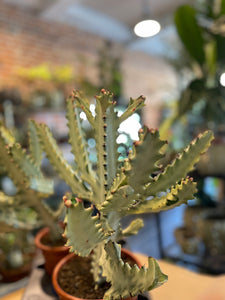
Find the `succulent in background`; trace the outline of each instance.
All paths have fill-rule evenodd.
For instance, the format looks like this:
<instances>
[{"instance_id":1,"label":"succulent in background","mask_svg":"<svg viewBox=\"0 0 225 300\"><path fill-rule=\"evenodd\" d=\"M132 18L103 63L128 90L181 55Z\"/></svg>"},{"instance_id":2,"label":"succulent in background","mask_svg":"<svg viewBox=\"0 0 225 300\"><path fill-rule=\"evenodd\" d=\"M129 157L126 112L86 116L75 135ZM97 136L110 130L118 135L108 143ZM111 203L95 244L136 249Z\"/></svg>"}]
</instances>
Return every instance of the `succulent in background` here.
<instances>
[{"instance_id":1,"label":"succulent in background","mask_svg":"<svg viewBox=\"0 0 225 300\"><path fill-rule=\"evenodd\" d=\"M121 226L121 218L133 214L152 213L173 208L194 198L196 190L196 184L186 174L192 169L202 153L206 151L213 137L212 133L208 131L200 135L183 150L172 163L161 169L160 162L163 156L160 152L167 142L160 140L159 132L148 128L144 126L139 132L139 140L135 142L127 157L122 163L118 161L117 145L116 141L119 125L137 110L144 106L144 96L134 99L130 99L128 106L124 113L119 117L115 111L115 102L111 93L103 89L96 99L95 115L89 110L89 102L78 92L74 91L67 101L67 115L69 134L69 141L74 158L74 164L70 165L63 157L48 127L44 124L32 123L38 134L44 150L50 162L58 173L70 187L72 196L64 196L64 201L67 211L65 221L66 225L65 234L68 239L67 245L71 247L71 251L81 256L89 256L92 252L92 273L96 284L100 283L104 277L112 285L105 294L104 299L117 299L130 297L159 286L167 280L167 276L162 273L155 259L149 256L148 267L139 268L123 262L121 258L121 246L117 243L121 238L137 233L143 226L143 221L139 219L134 220L125 230ZM88 150L80 118L81 110L85 113L87 118L95 133L97 160L97 168L92 168L88 155ZM85 207L83 199L90 203L90 207Z\"/></svg>"},{"instance_id":2,"label":"succulent in background","mask_svg":"<svg viewBox=\"0 0 225 300\"><path fill-rule=\"evenodd\" d=\"M1 231L6 232L13 231L18 228L23 229L31 229L35 226L42 225L50 227L50 238L56 240L61 239L61 228L57 224L59 216L62 214L63 208L63 204L55 211L51 211L50 207L47 206L43 199L48 198L53 192L53 182L47 178L45 178L41 170L42 155L42 151L38 141L36 130L32 122L29 122L29 150L22 149L21 145L15 141L14 137L8 129L2 126L0 128L0 146L1 150L0 161L0 168L2 173L7 175L13 182L16 188L16 193L12 196L7 195L1 191L0 196L0 217ZM22 211L29 208L35 212L37 216L37 223L34 225L28 217L18 218Z\"/></svg>"}]
</instances>

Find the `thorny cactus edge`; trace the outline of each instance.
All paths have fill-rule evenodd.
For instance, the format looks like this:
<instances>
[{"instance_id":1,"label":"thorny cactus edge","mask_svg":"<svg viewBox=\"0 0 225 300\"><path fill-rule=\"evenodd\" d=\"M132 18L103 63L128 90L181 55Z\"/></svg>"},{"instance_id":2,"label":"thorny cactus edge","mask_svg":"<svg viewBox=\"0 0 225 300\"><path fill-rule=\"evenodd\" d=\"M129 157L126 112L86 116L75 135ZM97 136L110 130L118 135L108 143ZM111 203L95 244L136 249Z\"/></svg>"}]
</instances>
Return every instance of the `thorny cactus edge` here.
<instances>
[{"instance_id":1,"label":"thorny cactus edge","mask_svg":"<svg viewBox=\"0 0 225 300\"><path fill-rule=\"evenodd\" d=\"M156 212L173 208L194 198L193 194L196 192L196 184L186 174L192 169L202 153L208 148L213 137L212 133L208 131L200 135L184 149L176 159L161 170L160 161L163 156L160 152L166 142L160 140L158 131L149 129L144 126L139 132L139 141L135 142L125 161L119 165L116 140L119 125L138 109L144 106L144 96L130 100L127 108L122 115L118 116L115 110L115 104L111 93L102 89L96 100L95 115L90 111L89 102L81 94L75 90L67 100L67 117L69 132L69 142L72 146L71 151L74 156L74 162L71 166L63 157L47 125L34 123L45 152L54 168L70 187L74 197L65 196L63 200L67 208L65 221L66 225L65 235L68 239L67 245L70 246L70 250L81 256L88 256L92 251L92 270L94 279L97 284L103 276L111 283L111 287L104 295L104 300L126 298L157 287L167 280L167 276L162 273L157 263L153 258L149 258L147 267L130 266L121 260L121 248L117 242L122 238L137 233L143 226L143 221L139 219L134 220L127 228L123 229L120 222L122 217L133 214ZM97 161L97 168L93 169L88 156L88 151L80 117L81 110L85 113L90 124L94 130L96 143ZM91 204L89 208L84 207L83 200L88 200Z\"/></svg>"},{"instance_id":2,"label":"thorny cactus edge","mask_svg":"<svg viewBox=\"0 0 225 300\"><path fill-rule=\"evenodd\" d=\"M47 178L45 178L41 170L42 154L42 150L40 146L35 126L30 121L28 125L29 143L29 149L22 149L21 145L17 143L14 136L8 129L3 126L0 126L0 147L1 151L0 160L0 167L2 172L10 177L17 189L15 196L8 196L1 192L0 193L0 202L2 210L0 216L1 231L13 231L18 229L27 230L40 226L48 226L50 229L50 237L54 240L61 239L61 229L57 224L59 217L64 211L63 205L60 206L57 211L52 211L43 201L44 198L48 198L53 192L53 182ZM17 214L25 208L31 208L37 213L37 222L34 224L28 220L28 218L22 221L17 219Z\"/></svg>"}]
</instances>

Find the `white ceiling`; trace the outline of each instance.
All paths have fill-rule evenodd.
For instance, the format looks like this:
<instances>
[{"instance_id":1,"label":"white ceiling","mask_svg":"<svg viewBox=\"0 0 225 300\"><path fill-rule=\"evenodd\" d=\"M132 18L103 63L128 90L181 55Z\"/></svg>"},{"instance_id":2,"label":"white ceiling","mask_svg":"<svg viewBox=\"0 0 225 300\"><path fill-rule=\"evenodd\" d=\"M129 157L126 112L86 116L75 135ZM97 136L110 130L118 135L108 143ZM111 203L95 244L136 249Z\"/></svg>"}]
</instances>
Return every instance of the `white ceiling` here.
<instances>
[{"instance_id":1,"label":"white ceiling","mask_svg":"<svg viewBox=\"0 0 225 300\"><path fill-rule=\"evenodd\" d=\"M29 10L39 14L43 18L69 24L87 32L93 33L111 41L119 42L126 46L130 49L144 52L151 55L167 55L175 56L176 46L178 42L175 29L173 25L173 15L177 7L185 3L192 4L194 0L117 0L3 0L6 2L26 7ZM144 15L149 15L157 20L161 23L162 29L158 35L154 37L141 39L136 37L133 33L133 26L137 21L142 19Z\"/></svg>"},{"instance_id":2,"label":"white ceiling","mask_svg":"<svg viewBox=\"0 0 225 300\"><path fill-rule=\"evenodd\" d=\"M177 7L188 1L182 0L98 0L61 0L59 1L55 1L46 9L42 13L42 17L73 25L85 31L99 35L109 40L125 44L129 49L141 51L151 55L175 55L176 46L173 48L178 42L176 38L176 32L173 23L173 15ZM142 39L135 36L133 32L133 27L137 21L143 19L145 15L150 15L151 17L156 19L161 23L162 29L160 33L154 37ZM193 2L189 0L188 3Z\"/></svg>"}]
</instances>

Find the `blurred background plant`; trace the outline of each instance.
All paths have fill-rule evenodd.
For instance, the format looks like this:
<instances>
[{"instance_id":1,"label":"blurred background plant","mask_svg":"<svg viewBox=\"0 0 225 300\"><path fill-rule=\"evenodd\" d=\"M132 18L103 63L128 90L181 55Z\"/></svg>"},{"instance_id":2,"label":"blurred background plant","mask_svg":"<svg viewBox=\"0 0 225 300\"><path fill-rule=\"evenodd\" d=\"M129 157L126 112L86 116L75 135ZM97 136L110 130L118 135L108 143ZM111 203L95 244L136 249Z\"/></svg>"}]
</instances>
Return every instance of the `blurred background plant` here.
<instances>
[{"instance_id":1,"label":"blurred background plant","mask_svg":"<svg viewBox=\"0 0 225 300\"><path fill-rule=\"evenodd\" d=\"M40 228L41 224L38 220L37 213L32 208L26 207L21 208L16 205L16 199L15 194L16 190L15 187L8 177L2 176L1 179L1 189L4 191L0 191L0 267L1 281L17 281L30 273L35 253L34 236L37 229Z\"/></svg>"},{"instance_id":2,"label":"blurred background plant","mask_svg":"<svg viewBox=\"0 0 225 300\"><path fill-rule=\"evenodd\" d=\"M225 163L224 159L225 143L225 125L224 121L225 111L225 58L224 54L225 48L225 32L224 28L225 12L225 1L209 0L197 1L194 6L186 5L180 6L176 11L174 17L175 26L183 48L181 50L178 62L173 64L180 75L180 92L177 101L169 108L165 110L166 117L161 125L161 132L164 137L170 136L173 142L173 148L170 155L167 159L173 159L174 149L180 148L185 141L191 139L203 130L210 129L214 131L215 138L210 149L200 160L195 171L190 174L198 183L198 187L197 200L190 204L185 210L183 218L184 225L175 230L175 236L183 251L189 254L200 254L206 262L220 253L225 254L219 247L209 248L205 241L205 236L210 239L209 234L207 222L210 214L211 226L213 229L214 235L219 236L223 230L225 219L224 209L225 205ZM220 266L216 270L215 261L210 261L209 265L216 272L224 268L225 260L224 256L219 258ZM200 248L200 240L204 242L204 248ZM217 226L213 225L215 220Z\"/></svg>"},{"instance_id":3,"label":"blurred background plant","mask_svg":"<svg viewBox=\"0 0 225 300\"><path fill-rule=\"evenodd\" d=\"M225 32L223 24L225 9L225 1L213 0L196 1L195 6L185 5L179 7L176 11L174 16L174 20L178 35L183 46L178 60L179 66L174 62L174 66L180 74L180 97L173 107L171 114L162 126L165 130L170 129L170 126L177 122L181 125L181 121L185 118L185 126L188 128L190 136L196 135L201 130L207 128L213 130L216 135L223 134L225 130L224 120L225 108L225 93L224 82L225 60L224 56L225 42Z\"/></svg>"}]
</instances>

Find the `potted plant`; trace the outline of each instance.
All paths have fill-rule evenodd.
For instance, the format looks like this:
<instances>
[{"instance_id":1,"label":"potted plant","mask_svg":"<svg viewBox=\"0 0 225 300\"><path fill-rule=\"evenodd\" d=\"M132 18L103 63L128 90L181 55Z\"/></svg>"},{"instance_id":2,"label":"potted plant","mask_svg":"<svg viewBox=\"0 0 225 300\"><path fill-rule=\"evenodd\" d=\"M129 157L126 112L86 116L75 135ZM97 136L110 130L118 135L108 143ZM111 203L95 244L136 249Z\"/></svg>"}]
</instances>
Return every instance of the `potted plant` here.
<instances>
[{"instance_id":1,"label":"potted plant","mask_svg":"<svg viewBox=\"0 0 225 300\"><path fill-rule=\"evenodd\" d=\"M179 6L175 12L174 17L174 23L181 46L179 50L180 58L175 60L173 65L180 74L180 81L181 91L170 118L166 118L161 128L164 132L164 136L170 132L173 124L173 132L176 131L173 135L176 139L177 144L179 145L184 132L189 134L186 138L194 137L198 132L208 129L213 130L215 137L210 149L201 158L196 167L196 170L191 175L198 184L198 191L197 200L194 204L186 206L184 214L184 225L175 230L175 236L183 251L190 254L198 254L200 259L202 256L200 242L196 231L198 219L201 223L206 219L202 216L211 211L213 214L215 206L220 210L224 203L224 178L225 162L224 158L225 144L224 116L225 112L224 84L222 80L225 66L224 51L225 42L223 25L224 13L224 1L205 0L203 1L197 1L192 5L187 4ZM207 177L214 177L219 184L217 195L210 196L205 193L208 184ZM221 236L219 232L215 235ZM206 237L209 239L208 232Z\"/></svg>"},{"instance_id":2,"label":"potted plant","mask_svg":"<svg viewBox=\"0 0 225 300\"><path fill-rule=\"evenodd\" d=\"M27 231L18 229L16 232L8 232L0 233L0 282L13 282L21 279L26 276L31 272L33 265L33 259L35 255L35 248L32 236Z\"/></svg>"},{"instance_id":3,"label":"potted plant","mask_svg":"<svg viewBox=\"0 0 225 300\"><path fill-rule=\"evenodd\" d=\"M0 127L0 145L1 149L0 162L1 172L11 178L16 188L16 193L11 197L4 195L4 200L6 205L10 206L12 211L16 214L21 211L27 208L31 208L36 212L39 223L39 226L46 226L36 235L36 244L44 251L43 253L45 257L49 251L46 250L54 250L56 253L56 257L51 253L52 264L49 259L45 261L46 272L50 274L56 262L68 253L68 248L64 246L64 240L62 240L62 234L63 230L58 223L60 217L64 210L61 204L58 209L54 211L42 200L48 198L53 192L53 182L44 176L41 169L42 155L42 151L38 141L36 130L31 121L28 125L29 139L29 150L22 149L21 145L15 141L15 138L9 130L3 126ZM1 220L4 216L4 226L10 226L14 228L19 225L17 219L15 227L15 223L9 224L12 218L11 219L7 217L6 210L2 210L1 215ZM42 245L41 241L47 234L51 243L49 247L48 244ZM26 217L25 220L19 222L21 228L28 228L28 221ZM51 247L56 244L58 247Z\"/></svg>"},{"instance_id":4,"label":"potted plant","mask_svg":"<svg viewBox=\"0 0 225 300\"><path fill-rule=\"evenodd\" d=\"M133 220L127 228L123 229L121 225L121 218L130 215L157 212L175 207L195 197L193 195L196 191L196 185L191 178L185 176L192 169L202 153L206 151L213 137L212 133L208 131L198 136L172 163L161 169L160 162L163 156L160 152L166 142L160 140L158 131L144 127L139 131L139 140L134 143L127 156L122 162L118 160L117 146L116 142L118 126L138 109L144 106L144 96L135 99L131 98L128 107L121 116L117 115L112 93L102 89L100 94L96 98L96 105L94 115L89 108L89 102L78 92L74 91L67 101L67 116L69 131L69 141L71 145L71 151L74 155L74 165L69 165L60 152L50 131L46 125L34 123L45 152L50 162L59 174L71 188L73 194L64 196L63 200L67 209L65 221L66 226L65 233L71 251L79 255L75 258L70 255L57 264L53 274L53 284L61 299L68 299L85 298L85 295L71 295L60 287L60 273L63 268L69 271L64 275L67 287L75 278L74 273L66 268L68 261L79 260L79 256L86 257L91 260L91 270L97 291L104 281L111 283L103 296L91 296L95 298L114 299L132 297L161 285L167 280L167 276L163 274L154 258L148 258L148 268L129 265L121 259L121 247L118 242L121 238L137 233L139 229L143 227L142 219ZM83 131L80 116L80 112L84 112L95 133L96 149L98 159L96 169L92 168L88 155L88 150ZM80 274L73 284L73 289L80 285L81 277ZM84 199L88 201L89 205L84 205ZM69 279L69 273L73 275ZM75 266L76 270L81 268Z\"/></svg>"},{"instance_id":5,"label":"potted plant","mask_svg":"<svg viewBox=\"0 0 225 300\"><path fill-rule=\"evenodd\" d=\"M6 282L13 282L18 280L24 277L30 273L32 269L33 259L35 255L35 248L33 236L33 231L38 225L37 218L35 212L31 208L27 208L19 209L16 212L14 208L14 203L15 199L11 196L7 196L2 192L0 192L0 205L1 209L0 214L0 269L1 281Z\"/></svg>"}]
</instances>

